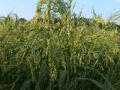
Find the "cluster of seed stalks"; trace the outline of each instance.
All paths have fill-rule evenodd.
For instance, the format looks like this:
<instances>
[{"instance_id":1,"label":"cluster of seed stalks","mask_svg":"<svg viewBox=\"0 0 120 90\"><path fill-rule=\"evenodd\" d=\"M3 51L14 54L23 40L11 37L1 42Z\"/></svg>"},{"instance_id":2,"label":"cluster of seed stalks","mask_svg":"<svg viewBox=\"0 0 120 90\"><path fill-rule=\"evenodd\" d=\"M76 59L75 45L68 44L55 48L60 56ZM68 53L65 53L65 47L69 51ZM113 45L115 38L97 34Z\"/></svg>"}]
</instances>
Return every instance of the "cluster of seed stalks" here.
<instances>
[{"instance_id":1,"label":"cluster of seed stalks","mask_svg":"<svg viewBox=\"0 0 120 90\"><path fill-rule=\"evenodd\" d=\"M73 13L71 9L72 0L66 0L68 1L60 0L40 0L36 8L36 15L32 20L27 20L20 18L15 15L9 15L6 17L1 17L0 20L0 90L119 90L120 88L120 32L120 28L116 24L109 22L105 22L101 17L94 15L92 19L87 19L81 16L78 16Z\"/></svg>"}]
</instances>

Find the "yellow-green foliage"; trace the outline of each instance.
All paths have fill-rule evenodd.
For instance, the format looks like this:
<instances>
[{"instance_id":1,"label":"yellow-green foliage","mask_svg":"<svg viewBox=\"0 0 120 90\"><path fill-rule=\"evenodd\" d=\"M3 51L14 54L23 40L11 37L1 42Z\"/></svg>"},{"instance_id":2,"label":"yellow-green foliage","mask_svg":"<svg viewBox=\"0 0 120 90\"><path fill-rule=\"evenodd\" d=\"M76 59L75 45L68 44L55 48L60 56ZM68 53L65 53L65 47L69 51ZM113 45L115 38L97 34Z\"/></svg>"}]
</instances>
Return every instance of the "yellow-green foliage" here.
<instances>
[{"instance_id":1,"label":"yellow-green foliage","mask_svg":"<svg viewBox=\"0 0 120 90\"><path fill-rule=\"evenodd\" d=\"M82 17L73 17L69 12L65 12L68 14L63 13L63 16L56 18L53 15L49 18L39 17L39 15L35 17L31 20L26 20L20 19L16 17L16 18L10 16L0 19L0 90L119 90L120 88L120 34L120 30L118 26L111 23L105 23L101 17L96 17L91 19L87 19ZM98 21L99 18L102 21Z\"/></svg>"}]
</instances>

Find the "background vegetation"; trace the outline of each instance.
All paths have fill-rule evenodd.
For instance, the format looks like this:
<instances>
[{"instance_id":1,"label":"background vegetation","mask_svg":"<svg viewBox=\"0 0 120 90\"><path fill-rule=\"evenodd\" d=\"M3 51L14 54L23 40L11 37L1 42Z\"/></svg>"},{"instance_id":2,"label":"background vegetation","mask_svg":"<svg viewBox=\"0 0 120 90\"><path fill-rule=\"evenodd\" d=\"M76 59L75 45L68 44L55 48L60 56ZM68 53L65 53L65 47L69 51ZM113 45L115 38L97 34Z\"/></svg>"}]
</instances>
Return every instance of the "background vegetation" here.
<instances>
[{"instance_id":1,"label":"background vegetation","mask_svg":"<svg viewBox=\"0 0 120 90\"><path fill-rule=\"evenodd\" d=\"M120 31L120 27L116 24L109 22L111 21L106 22L99 16L97 16L93 10L94 15L91 19L87 19L81 16L81 12L79 16L72 12L71 5L72 1L68 0L68 2L61 0L54 0L54 2L47 0L44 2L40 0L36 8L36 15L32 20L27 20L20 18L15 15L9 15L6 17L1 17L0 20L0 90L119 90L120 88Z\"/></svg>"}]
</instances>

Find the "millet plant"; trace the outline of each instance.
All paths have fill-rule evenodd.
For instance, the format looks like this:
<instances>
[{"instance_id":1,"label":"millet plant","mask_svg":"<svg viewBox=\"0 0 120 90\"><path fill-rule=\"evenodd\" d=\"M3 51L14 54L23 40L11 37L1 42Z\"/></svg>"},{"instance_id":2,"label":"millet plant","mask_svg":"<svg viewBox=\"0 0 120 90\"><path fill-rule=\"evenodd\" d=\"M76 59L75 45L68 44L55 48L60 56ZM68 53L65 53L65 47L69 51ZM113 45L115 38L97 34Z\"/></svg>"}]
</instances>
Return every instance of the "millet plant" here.
<instances>
[{"instance_id":1,"label":"millet plant","mask_svg":"<svg viewBox=\"0 0 120 90\"><path fill-rule=\"evenodd\" d=\"M93 18L88 19L84 17L75 15L72 11L72 0L66 0L68 1L60 0L40 0L36 7L36 15L31 20L27 20L20 18L16 15L9 15L6 17L1 17L0 20L0 90L119 90L120 88L120 34L120 30L116 24L109 22L105 22L101 17L94 14Z\"/></svg>"}]
</instances>

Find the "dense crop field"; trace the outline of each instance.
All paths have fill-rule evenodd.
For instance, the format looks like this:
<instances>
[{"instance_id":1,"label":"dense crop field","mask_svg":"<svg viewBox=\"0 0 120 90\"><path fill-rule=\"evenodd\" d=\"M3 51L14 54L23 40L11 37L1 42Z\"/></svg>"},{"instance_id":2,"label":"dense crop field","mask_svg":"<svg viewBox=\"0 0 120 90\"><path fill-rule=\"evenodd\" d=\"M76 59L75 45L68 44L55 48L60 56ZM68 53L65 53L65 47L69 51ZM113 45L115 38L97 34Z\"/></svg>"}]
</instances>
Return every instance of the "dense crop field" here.
<instances>
[{"instance_id":1,"label":"dense crop field","mask_svg":"<svg viewBox=\"0 0 120 90\"><path fill-rule=\"evenodd\" d=\"M0 20L0 90L120 90L120 27L115 24L110 22L106 22L100 17L94 14L93 18L89 19L69 13L69 8L62 8L59 12L60 15L57 19L55 15L51 16L48 7L45 14L41 16L37 6L37 14L34 18L30 20L26 20L22 18L18 18L18 17L14 15L10 15L6 17L1 17ZM49 8L49 3L47 5ZM55 14L57 13L52 13Z\"/></svg>"}]
</instances>

